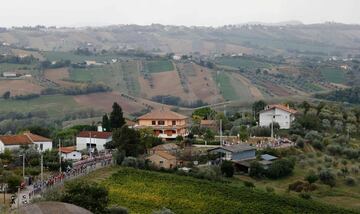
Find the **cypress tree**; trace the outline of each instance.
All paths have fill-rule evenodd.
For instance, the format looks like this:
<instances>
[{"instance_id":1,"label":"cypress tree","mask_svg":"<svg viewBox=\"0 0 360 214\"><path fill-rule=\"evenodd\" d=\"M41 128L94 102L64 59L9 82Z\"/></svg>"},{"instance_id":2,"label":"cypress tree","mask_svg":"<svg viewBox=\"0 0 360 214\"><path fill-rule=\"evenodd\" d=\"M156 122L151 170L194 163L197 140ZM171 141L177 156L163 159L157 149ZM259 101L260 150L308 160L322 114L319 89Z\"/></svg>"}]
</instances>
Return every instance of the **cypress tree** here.
<instances>
[{"instance_id":1,"label":"cypress tree","mask_svg":"<svg viewBox=\"0 0 360 214\"><path fill-rule=\"evenodd\" d=\"M109 132L107 131L111 131L110 122L107 114L105 114L104 116L103 114L102 121L102 126L103 130Z\"/></svg>"},{"instance_id":2,"label":"cypress tree","mask_svg":"<svg viewBox=\"0 0 360 214\"><path fill-rule=\"evenodd\" d=\"M113 110L112 111L110 115L110 126L112 130L114 129L121 128L126 123L124 118L123 115L122 109L119 104L115 102L112 107Z\"/></svg>"}]
</instances>

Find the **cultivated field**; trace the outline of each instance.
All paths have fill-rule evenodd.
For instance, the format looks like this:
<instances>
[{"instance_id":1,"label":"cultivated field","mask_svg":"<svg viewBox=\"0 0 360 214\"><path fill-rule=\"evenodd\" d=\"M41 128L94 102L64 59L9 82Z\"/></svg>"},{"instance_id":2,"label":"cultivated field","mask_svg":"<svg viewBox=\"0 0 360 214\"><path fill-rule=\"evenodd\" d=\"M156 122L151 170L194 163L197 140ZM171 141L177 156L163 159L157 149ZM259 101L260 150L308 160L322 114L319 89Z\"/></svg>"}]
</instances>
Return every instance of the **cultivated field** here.
<instances>
[{"instance_id":1,"label":"cultivated field","mask_svg":"<svg viewBox=\"0 0 360 214\"><path fill-rule=\"evenodd\" d=\"M74 86L79 84L73 82L65 81L63 81L70 78L68 77L70 77L68 68L60 68L58 69L48 69L44 71L44 77L58 84L62 87L69 87Z\"/></svg>"},{"instance_id":2,"label":"cultivated field","mask_svg":"<svg viewBox=\"0 0 360 214\"><path fill-rule=\"evenodd\" d=\"M7 91L10 91L12 97L13 96L18 95L22 95L36 93L40 93L43 88L37 84L35 80L32 78L25 78L27 79L15 80L0 80L0 95Z\"/></svg>"},{"instance_id":3,"label":"cultivated field","mask_svg":"<svg viewBox=\"0 0 360 214\"><path fill-rule=\"evenodd\" d=\"M112 167L99 170L80 179L87 181L95 181L105 186L109 189L110 205L127 207L131 213L150 213L165 207L170 209L176 213L204 213L208 214L217 213L248 213L331 213L348 213L349 211L338 209L329 205L322 204L309 200L286 196L282 196L258 190L252 190L243 186L241 182L234 181L226 183L196 179L191 177L181 176L173 174L147 171L137 169Z\"/></svg>"}]
</instances>

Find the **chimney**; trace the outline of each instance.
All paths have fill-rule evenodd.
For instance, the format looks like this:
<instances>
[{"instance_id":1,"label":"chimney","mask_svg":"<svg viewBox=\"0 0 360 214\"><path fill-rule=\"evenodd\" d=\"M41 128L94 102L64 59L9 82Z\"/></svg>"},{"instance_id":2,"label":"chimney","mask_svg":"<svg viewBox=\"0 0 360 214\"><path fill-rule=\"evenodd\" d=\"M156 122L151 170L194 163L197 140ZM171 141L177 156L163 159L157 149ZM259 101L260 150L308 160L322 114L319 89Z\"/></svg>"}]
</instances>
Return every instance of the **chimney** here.
<instances>
[{"instance_id":1,"label":"chimney","mask_svg":"<svg viewBox=\"0 0 360 214\"><path fill-rule=\"evenodd\" d=\"M98 125L97 130L99 132L103 132L103 127L100 125Z\"/></svg>"}]
</instances>

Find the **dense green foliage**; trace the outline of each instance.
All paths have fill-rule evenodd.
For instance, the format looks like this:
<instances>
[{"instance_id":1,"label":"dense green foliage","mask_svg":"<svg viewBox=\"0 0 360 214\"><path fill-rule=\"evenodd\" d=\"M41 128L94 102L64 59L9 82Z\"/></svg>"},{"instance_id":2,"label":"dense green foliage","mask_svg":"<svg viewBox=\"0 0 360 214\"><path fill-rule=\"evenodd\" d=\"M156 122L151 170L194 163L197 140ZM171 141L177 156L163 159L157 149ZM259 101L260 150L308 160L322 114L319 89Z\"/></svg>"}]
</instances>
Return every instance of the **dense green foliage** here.
<instances>
[{"instance_id":1,"label":"dense green foliage","mask_svg":"<svg viewBox=\"0 0 360 214\"><path fill-rule=\"evenodd\" d=\"M115 102L112 107L112 112L110 114L110 128L113 129L121 128L126 123L124 117L123 118L123 113L122 109L119 104Z\"/></svg>"},{"instance_id":2,"label":"dense green foliage","mask_svg":"<svg viewBox=\"0 0 360 214\"><path fill-rule=\"evenodd\" d=\"M318 98L325 99L338 102L346 102L355 104L359 104L360 102L360 87L355 87L347 89L333 91L326 94L317 94L316 97Z\"/></svg>"},{"instance_id":3,"label":"dense green foliage","mask_svg":"<svg viewBox=\"0 0 360 214\"><path fill-rule=\"evenodd\" d=\"M61 201L77 205L86 209L87 209L96 214L101 214L105 212L109 200L108 197L108 193L107 189L95 183L91 182L80 182L82 181L65 183L65 191Z\"/></svg>"}]
</instances>

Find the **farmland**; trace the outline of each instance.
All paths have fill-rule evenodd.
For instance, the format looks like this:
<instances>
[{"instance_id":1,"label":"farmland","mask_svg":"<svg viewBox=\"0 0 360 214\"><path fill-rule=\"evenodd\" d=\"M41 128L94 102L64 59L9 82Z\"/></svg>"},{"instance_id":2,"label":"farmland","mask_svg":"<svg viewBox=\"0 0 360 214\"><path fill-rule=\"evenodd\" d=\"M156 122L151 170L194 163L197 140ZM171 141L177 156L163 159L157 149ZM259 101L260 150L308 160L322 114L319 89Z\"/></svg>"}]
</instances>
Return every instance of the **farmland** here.
<instances>
[{"instance_id":1,"label":"farmland","mask_svg":"<svg viewBox=\"0 0 360 214\"><path fill-rule=\"evenodd\" d=\"M234 87L233 86L230 82L230 78L227 73L223 72L218 72L215 76L214 78L217 83L219 88L220 88L221 93L223 96L225 100L235 100L239 99Z\"/></svg>"},{"instance_id":2,"label":"farmland","mask_svg":"<svg viewBox=\"0 0 360 214\"><path fill-rule=\"evenodd\" d=\"M251 190L240 185L240 183L214 182L171 174L139 170L128 168L121 168L113 167L100 170L82 178L87 181L92 180L100 183L109 189L110 203L112 205L127 207L133 213L146 213L166 207L177 213L237 213L241 210L241 213L344 213L349 213L349 211L342 210L331 206L288 196L281 196L264 192L259 190Z\"/></svg>"},{"instance_id":3,"label":"farmland","mask_svg":"<svg viewBox=\"0 0 360 214\"><path fill-rule=\"evenodd\" d=\"M346 81L344 72L342 70L330 67L324 67L320 69L321 74L328 82L337 83L345 83L345 81Z\"/></svg>"},{"instance_id":4,"label":"farmland","mask_svg":"<svg viewBox=\"0 0 360 214\"><path fill-rule=\"evenodd\" d=\"M144 66L144 69L151 73L156 73L161 72L170 71L174 70L174 67L171 61L165 60L157 60L153 61L147 61Z\"/></svg>"},{"instance_id":5,"label":"farmland","mask_svg":"<svg viewBox=\"0 0 360 214\"><path fill-rule=\"evenodd\" d=\"M238 68L247 69L254 69L261 68L259 69L267 68L271 68L272 66L271 64L261 61L243 57L221 57L223 58L218 58L216 61L216 63L238 69Z\"/></svg>"},{"instance_id":6,"label":"farmland","mask_svg":"<svg viewBox=\"0 0 360 214\"><path fill-rule=\"evenodd\" d=\"M4 100L0 99L0 112L25 112L23 113L34 111L43 111L47 112L50 116L62 116L69 111L74 111L72 110L82 108L74 100L72 96L55 95L50 96L43 96L29 100Z\"/></svg>"}]
</instances>

